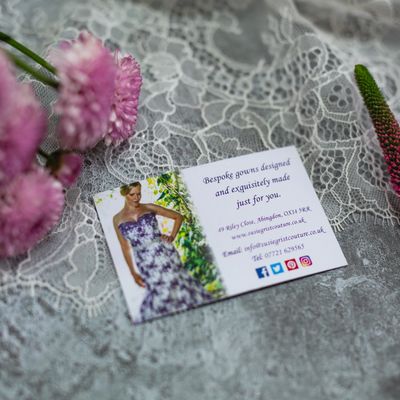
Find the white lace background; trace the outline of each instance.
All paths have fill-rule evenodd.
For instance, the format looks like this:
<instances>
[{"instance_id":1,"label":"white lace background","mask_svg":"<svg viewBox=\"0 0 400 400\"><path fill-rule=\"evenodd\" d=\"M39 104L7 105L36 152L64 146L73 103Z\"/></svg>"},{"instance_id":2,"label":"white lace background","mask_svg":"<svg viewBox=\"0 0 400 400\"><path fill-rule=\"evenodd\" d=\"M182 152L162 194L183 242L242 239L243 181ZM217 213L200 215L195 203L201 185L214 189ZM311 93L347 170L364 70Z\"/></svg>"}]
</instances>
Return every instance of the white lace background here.
<instances>
[{"instance_id":1,"label":"white lace background","mask_svg":"<svg viewBox=\"0 0 400 400\"><path fill-rule=\"evenodd\" d=\"M59 38L74 38L81 29L88 29L104 40L110 48L133 54L142 65L143 83L136 135L119 147L98 146L85 156L85 168L77 186L67 192L67 204L61 223L48 237L25 256L0 263L0 297L3 315L10 311L10 300L27 303L22 309L37 320L36 328L51 332L46 323L47 316L60 312L87 318L106 318L111 325L104 334L129 328L122 295L92 200L92 195L119 185L176 168L182 168L248 153L290 145L297 147L332 226L340 233L361 222L387 227L400 225L400 202L390 187L377 140L353 79L354 65L360 63L369 67L396 115L400 116L399 90L400 74L400 1L337 0L333 1L309 0L252 1L248 0L157 1L87 0L75 1L3 0L0 5L0 28L44 55ZM6 398L19 394L20 398L47 398L46 382L30 381L26 374L36 362L18 355L24 345L24 320L22 315L18 321L12 318L4 326L2 363L9 364L10 372L0 372ZM41 354L42 370L62 368L61 356L56 365L50 364L52 343L62 352L53 335L64 337L70 348L82 346L82 337L95 338L95 333L85 331L86 323L69 320L47 336L46 347L42 340L29 344ZM104 343L97 337L97 351L91 363L107 370L106 362L118 362L118 366L128 365L135 353L140 353L142 337L138 339L131 353L119 353L121 343L111 342L116 354L101 361ZM52 388L58 398L72 398L81 381L71 375ZM158 398L150 384L137 391L120 391L129 398ZM56 94L39 84L34 84L49 113ZM87 372L86 380L93 393L104 396L94 376ZM19 372L28 383L18 389L7 385ZM110 321L109 311L116 303L119 310ZM56 147L51 135L46 143L47 150ZM81 388L76 398L84 398L85 389ZM165 398L173 395L165 385ZM148 374L156 373L149 367L154 360L149 360ZM54 131L55 121L51 116L50 127ZM16 340L12 330L20 333Z\"/></svg>"}]
</instances>

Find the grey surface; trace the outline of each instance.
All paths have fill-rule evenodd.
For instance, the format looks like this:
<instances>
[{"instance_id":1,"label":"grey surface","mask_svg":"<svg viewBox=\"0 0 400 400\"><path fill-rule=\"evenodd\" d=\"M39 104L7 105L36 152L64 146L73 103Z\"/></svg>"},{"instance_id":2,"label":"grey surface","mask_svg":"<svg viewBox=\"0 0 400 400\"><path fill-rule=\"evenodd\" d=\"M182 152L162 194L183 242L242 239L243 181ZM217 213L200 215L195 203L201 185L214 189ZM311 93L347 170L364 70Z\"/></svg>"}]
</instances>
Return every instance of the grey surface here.
<instances>
[{"instance_id":1,"label":"grey surface","mask_svg":"<svg viewBox=\"0 0 400 400\"><path fill-rule=\"evenodd\" d=\"M121 291L110 301L107 310L100 315L89 319L79 316L66 301L57 308L40 296L31 297L17 287L4 296L1 304L2 332L0 344L2 399L94 399L126 398L133 399L327 399L398 399L400 392L399 318L400 274L396 249L400 239L398 230L365 223L356 223L337 236L349 263L348 267L287 283L132 328Z\"/></svg>"},{"instance_id":2,"label":"grey surface","mask_svg":"<svg viewBox=\"0 0 400 400\"><path fill-rule=\"evenodd\" d=\"M122 147L108 149L100 145L86 156L85 169L77 187L67 192L67 205L63 220L50 236L26 256L0 263L0 399L256 399L400 399L400 329L399 201L389 187L377 141L353 83L352 70L355 63L365 63L371 68L395 112L399 115L399 3L395 1L215 1L199 2L176 1L144 2L116 1L6 1L0 4L0 27L44 54L57 39L74 37L79 30L88 27L113 47L118 46L136 56L142 65L144 80L137 135ZM125 182L177 168L291 144L296 144L350 266L265 289L139 326L133 327L90 196ZM55 95L37 83L37 92L50 111ZM51 136L46 143L48 149L56 145Z\"/></svg>"}]
</instances>

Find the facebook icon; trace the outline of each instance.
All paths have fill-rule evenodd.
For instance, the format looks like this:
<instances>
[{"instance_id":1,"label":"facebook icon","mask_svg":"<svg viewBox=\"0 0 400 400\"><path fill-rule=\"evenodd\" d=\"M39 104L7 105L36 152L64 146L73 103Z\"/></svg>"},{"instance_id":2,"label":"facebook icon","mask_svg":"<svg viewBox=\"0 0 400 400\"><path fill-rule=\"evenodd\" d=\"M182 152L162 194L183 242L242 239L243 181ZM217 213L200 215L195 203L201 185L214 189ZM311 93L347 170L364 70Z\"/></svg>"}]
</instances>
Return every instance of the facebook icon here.
<instances>
[{"instance_id":1,"label":"facebook icon","mask_svg":"<svg viewBox=\"0 0 400 400\"><path fill-rule=\"evenodd\" d=\"M256 268L255 270L259 279L261 279L269 276L269 273L266 266L262 266L264 267Z\"/></svg>"}]
</instances>

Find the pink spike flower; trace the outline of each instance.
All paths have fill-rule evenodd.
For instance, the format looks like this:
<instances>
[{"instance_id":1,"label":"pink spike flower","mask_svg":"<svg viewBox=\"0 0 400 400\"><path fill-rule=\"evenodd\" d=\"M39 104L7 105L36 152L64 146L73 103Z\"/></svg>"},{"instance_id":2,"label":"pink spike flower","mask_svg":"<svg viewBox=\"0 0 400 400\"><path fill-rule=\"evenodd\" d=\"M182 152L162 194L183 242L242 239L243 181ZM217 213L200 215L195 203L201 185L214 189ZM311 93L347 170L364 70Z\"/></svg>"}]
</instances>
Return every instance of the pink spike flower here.
<instances>
[{"instance_id":1,"label":"pink spike flower","mask_svg":"<svg viewBox=\"0 0 400 400\"><path fill-rule=\"evenodd\" d=\"M392 186L395 192L400 196L400 126L385 99L377 84L368 69L360 64L355 66L354 72L357 84L374 126L386 163Z\"/></svg>"}]
</instances>

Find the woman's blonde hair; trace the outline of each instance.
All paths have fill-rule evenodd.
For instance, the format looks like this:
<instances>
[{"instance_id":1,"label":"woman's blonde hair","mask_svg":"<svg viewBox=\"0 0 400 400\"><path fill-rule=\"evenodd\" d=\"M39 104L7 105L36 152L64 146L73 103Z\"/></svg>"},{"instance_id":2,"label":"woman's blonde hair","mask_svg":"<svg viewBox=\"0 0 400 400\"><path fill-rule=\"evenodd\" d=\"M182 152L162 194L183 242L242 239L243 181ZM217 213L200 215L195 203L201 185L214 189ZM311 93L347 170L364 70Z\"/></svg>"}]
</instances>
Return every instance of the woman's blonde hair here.
<instances>
[{"instance_id":1,"label":"woman's blonde hair","mask_svg":"<svg viewBox=\"0 0 400 400\"><path fill-rule=\"evenodd\" d=\"M135 182L124 185L120 187L120 193L122 196L126 196L130 191L133 187L137 187L137 186L141 187L141 183L137 181Z\"/></svg>"}]
</instances>

